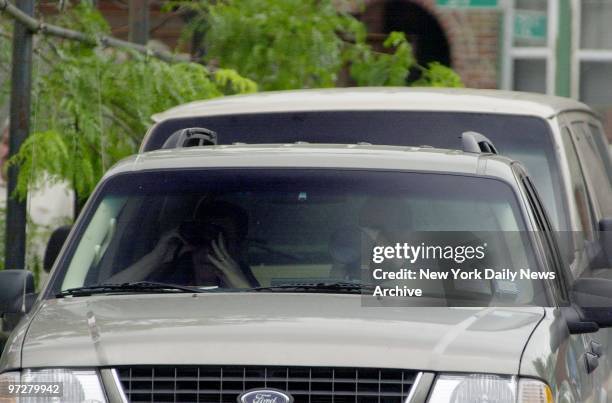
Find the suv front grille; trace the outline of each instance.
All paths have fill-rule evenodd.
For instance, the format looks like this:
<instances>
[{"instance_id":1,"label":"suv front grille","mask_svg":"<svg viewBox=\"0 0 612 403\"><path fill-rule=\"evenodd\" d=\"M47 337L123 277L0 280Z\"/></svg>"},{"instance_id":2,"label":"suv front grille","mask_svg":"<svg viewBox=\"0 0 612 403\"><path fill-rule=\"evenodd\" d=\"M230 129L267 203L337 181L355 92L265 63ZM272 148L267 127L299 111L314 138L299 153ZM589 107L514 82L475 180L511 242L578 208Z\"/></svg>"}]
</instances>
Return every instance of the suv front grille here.
<instances>
[{"instance_id":1,"label":"suv front grille","mask_svg":"<svg viewBox=\"0 0 612 403\"><path fill-rule=\"evenodd\" d=\"M136 366L117 368L117 372L127 398L129 402L219 402L236 403L238 395L245 391L256 388L274 388L289 392L298 403L401 403L405 401L415 380L417 371L394 369L329 367L225 366Z\"/></svg>"}]
</instances>

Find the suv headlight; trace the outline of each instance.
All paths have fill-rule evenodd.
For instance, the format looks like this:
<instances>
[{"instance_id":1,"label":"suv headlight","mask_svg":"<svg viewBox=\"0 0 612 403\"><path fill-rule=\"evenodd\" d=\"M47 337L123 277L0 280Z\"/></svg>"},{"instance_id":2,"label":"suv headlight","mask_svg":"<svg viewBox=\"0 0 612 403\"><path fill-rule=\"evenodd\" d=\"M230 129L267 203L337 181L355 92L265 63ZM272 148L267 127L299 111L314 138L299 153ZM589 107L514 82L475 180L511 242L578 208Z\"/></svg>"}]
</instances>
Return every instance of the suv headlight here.
<instances>
[{"instance_id":1,"label":"suv headlight","mask_svg":"<svg viewBox=\"0 0 612 403\"><path fill-rule=\"evenodd\" d=\"M70 402L93 403L107 403L100 378L96 370L78 369L59 369L27 369L20 372L8 372L0 375L0 402L41 402ZM54 384L61 385L61 396L53 395L48 389L36 388L36 384L44 384L48 386ZM27 393L22 389L17 393L14 387L9 390L11 384L25 385L33 388L28 388Z\"/></svg>"},{"instance_id":2,"label":"suv headlight","mask_svg":"<svg viewBox=\"0 0 612 403\"><path fill-rule=\"evenodd\" d=\"M484 374L458 375L446 374L437 377L431 394L428 403L553 403L552 393L548 385L538 380L532 379L520 379L517 384L516 378Z\"/></svg>"}]
</instances>

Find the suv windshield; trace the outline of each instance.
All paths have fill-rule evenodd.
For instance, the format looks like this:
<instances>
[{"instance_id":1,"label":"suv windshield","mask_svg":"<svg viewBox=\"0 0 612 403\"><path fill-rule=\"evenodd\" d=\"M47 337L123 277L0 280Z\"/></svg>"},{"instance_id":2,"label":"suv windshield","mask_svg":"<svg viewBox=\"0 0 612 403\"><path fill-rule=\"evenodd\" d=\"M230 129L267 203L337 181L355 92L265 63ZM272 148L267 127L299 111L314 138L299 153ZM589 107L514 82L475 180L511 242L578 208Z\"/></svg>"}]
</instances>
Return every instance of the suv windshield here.
<instances>
[{"instance_id":1,"label":"suv windshield","mask_svg":"<svg viewBox=\"0 0 612 403\"><path fill-rule=\"evenodd\" d=\"M511 235L525 230L520 209L510 186L496 179L456 175L391 171L320 169L208 169L163 171L122 174L108 180L95 195L93 205L80 228L77 244L71 245L51 288L55 293L79 287L128 284L127 291L158 289L160 283L210 290L242 291L255 288L261 291L273 291L292 284L337 284L327 290L340 292L355 289L350 287L337 287L338 282L345 284L362 284L363 250L376 243L406 240L415 234L427 232L426 242L441 245L447 241L447 231L463 231L482 245L481 233L493 234L499 239L495 253L507 259L504 268L535 267L529 242L513 240ZM533 304L542 287L537 281L516 282L513 303ZM482 283L477 295L492 295L491 287Z\"/></svg>"}]
</instances>

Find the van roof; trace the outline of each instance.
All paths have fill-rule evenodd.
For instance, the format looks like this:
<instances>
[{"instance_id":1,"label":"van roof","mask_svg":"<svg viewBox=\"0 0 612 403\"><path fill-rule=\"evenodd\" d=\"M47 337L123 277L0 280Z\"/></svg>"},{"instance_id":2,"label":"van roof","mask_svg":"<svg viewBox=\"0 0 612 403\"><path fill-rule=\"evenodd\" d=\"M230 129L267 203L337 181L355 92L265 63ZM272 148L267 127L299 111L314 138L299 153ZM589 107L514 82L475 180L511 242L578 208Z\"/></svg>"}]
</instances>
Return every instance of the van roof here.
<instances>
[{"instance_id":1,"label":"van roof","mask_svg":"<svg viewBox=\"0 0 612 403\"><path fill-rule=\"evenodd\" d=\"M360 87L353 88L315 89L268 92L231 96L188 103L170 109L164 112L153 115L153 121L158 122L168 119L188 117L202 117L235 114L286 112L368 110L390 110L475 112L538 116L544 118L549 118L563 111L576 110L593 113L588 106L573 99L532 93L474 89L383 87Z\"/></svg>"}]
</instances>

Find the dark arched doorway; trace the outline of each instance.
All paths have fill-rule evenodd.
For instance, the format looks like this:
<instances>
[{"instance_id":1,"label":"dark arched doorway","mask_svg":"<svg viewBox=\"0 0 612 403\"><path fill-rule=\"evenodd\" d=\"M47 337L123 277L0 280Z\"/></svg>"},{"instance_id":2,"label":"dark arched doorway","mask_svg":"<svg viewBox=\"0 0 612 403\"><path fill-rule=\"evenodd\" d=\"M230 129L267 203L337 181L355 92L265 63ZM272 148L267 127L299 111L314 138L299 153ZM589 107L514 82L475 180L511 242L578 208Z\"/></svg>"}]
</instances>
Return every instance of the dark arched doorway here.
<instances>
[{"instance_id":1,"label":"dark arched doorway","mask_svg":"<svg viewBox=\"0 0 612 403\"><path fill-rule=\"evenodd\" d=\"M412 45L415 56L419 64L426 66L428 63L436 61L447 66L451 65L449 43L441 27L436 18L420 6L405 0L389 0L385 2L384 13L384 32L400 31L404 32Z\"/></svg>"},{"instance_id":2,"label":"dark arched doorway","mask_svg":"<svg viewBox=\"0 0 612 403\"><path fill-rule=\"evenodd\" d=\"M421 6L409 0L382 0L368 2L368 5L360 17L367 26L369 34L369 42L377 49L383 51L382 42L387 35L393 31L404 32L412 46L416 60L422 66L427 66L428 63L435 62L451 67L451 56L449 42L440 24L434 15ZM419 77L419 69L414 69L410 75L408 81L412 81Z\"/></svg>"}]
</instances>

